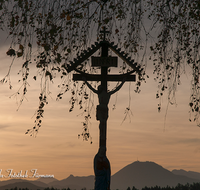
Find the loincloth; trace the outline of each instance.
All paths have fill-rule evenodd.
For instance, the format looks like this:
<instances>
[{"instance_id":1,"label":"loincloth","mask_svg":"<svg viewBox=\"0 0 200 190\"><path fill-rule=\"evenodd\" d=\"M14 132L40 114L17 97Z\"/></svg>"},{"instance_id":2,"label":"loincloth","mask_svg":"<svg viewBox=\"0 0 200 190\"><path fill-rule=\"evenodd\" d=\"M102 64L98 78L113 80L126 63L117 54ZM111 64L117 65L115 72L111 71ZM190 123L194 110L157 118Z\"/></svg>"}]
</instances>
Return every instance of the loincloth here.
<instances>
[{"instance_id":1,"label":"loincloth","mask_svg":"<svg viewBox=\"0 0 200 190\"><path fill-rule=\"evenodd\" d=\"M108 107L103 105L97 105L96 112L96 119L99 120L107 120L108 118Z\"/></svg>"}]
</instances>

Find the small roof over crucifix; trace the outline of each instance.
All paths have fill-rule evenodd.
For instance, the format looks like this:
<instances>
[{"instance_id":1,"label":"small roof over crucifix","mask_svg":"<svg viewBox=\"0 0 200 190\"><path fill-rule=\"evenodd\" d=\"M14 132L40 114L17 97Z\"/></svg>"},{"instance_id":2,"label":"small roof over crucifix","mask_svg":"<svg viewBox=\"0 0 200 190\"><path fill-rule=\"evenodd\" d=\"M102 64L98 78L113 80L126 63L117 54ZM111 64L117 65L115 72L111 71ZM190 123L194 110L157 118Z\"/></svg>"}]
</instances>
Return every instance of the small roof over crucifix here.
<instances>
[{"instance_id":1,"label":"small roof over crucifix","mask_svg":"<svg viewBox=\"0 0 200 190\"><path fill-rule=\"evenodd\" d=\"M131 57L128 57L128 53L126 53L123 51L121 51L121 48L118 48L117 45L114 45L114 42L110 42L106 40L106 34L110 33L109 32L108 30L107 32L105 27L102 28L104 29L99 32L102 33L103 33L103 41L97 42L95 42L95 45L91 45L91 47L87 49L89 50L84 50L78 57L73 60L75 61L70 61L70 64L63 65L63 67L68 71L66 72L70 72L74 70L77 70L77 67L80 65L90 57L98 50L101 48L104 49L104 54L105 52L106 56L102 55L101 58L92 57L93 60L96 59L96 64L94 60L94 65L92 66L102 66L107 67L112 66L116 67L117 66L116 61L116 57L109 57L107 56L108 52L107 54L108 47L110 49L127 64L133 69L132 73L135 72L140 75L142 75L141 74L143 70L140 66L131 59ZM102 64L99 63L103 61L104 59L104 63Z\"/></svg>"}]
</instances>

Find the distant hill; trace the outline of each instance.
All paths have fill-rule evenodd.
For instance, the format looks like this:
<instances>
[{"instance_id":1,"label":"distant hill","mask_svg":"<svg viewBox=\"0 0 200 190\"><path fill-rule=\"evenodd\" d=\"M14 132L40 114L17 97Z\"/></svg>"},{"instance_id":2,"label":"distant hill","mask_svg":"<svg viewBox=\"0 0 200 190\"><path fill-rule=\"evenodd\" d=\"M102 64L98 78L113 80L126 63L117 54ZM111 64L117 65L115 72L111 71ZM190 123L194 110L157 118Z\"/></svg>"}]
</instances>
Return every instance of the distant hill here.
<instances>
[{"instance_id":1,"label":"distant hill","mask_svg":"<svg viewBox=\"0 0 200 190\"><path fill-rule=\"evenodd\" d=\"M86 188L87 190L94 189L94 177L93 175L85 177L86 176L82 177L80 177L71 175L67 178L59 181L52 182L48 184L51 187L58 188L63 187L61 188L65 188L67 189L68 187L72 190L74 189L79 190L83 189L81 188Z\"/></svg>"},{"instance_id":2,"label":"distant hill","mask_svg":"<svg viewBox=\"0 0 200 190\"><path fill-rule=\"evenodd\" d=\"M60 181L54 178L39 178L35 181L39 181L42 182L46 184L50 184L49 183L58 181Z\"/></svg>"},{"instance_id":3,"label":"distant hill","mask_svg":"<svg viewBox=\"0 0 200 190\"><path fill-rule=\"evenodd\" d=\"M180 169L182 170L172 170L172 174L173 173L177 175L180 175L187 176L187 177L199 180L200 183L200 173L191 171L187 171Z\"/></svg>"},{"instance_id":4,"label":"distant hill","mask_svg":"<svg viewBox=\"0 0 200 190\"><path fill-rule=\"evenodd\" d=\"M174 187L179 183L184 185L189 182L190 184L200 182L199 177L200 173L194 172L187 172L183 170L174 170L172 172L153 162L141 162L137 161L128 165L120 170L111 177L111 190L117 190L115 189L123 190L127 190L128 187L132 188L134 185L138 190L146 186L149 187L156 186L164 187L169 186ZM42 178L34 181L31 181L19 179L13 179L5 181L0 181L0 190L8 189L16 187L21 188L26 188L34 190L38 189L42 190L46 187L53 187L59 189L68 188L68 187L72 190L77 189L75 190L80 190L85 187L87 190L94 189L94 175L89 176L81 177L71 175L67 178L62 180L52 179L47 180Z\"/></svg>"},{"instance_id":5,"label":"distant hill","mask_svg":"<svg viewBox=\"0 0 200 190\"><path fill-rule=\"evenodd\" d=\"M27 188L30 190L39 190L37 189L43 190L44 188L45 187L40 187L35 185L30 182L26 181L21 181L23 182L18 182L5 185L6 186L1 186L0 189L1 190L9 189L17 187L18 189L21 188L21 189L24 188L24 189Z\"/></svg>"},{"instance_id":6,"label":"distant hill","mask_svg":"<svg viewBox=\"0 0 200 190\"><path fill-rule=\"evenodd\" d=\"M132 164L128 165L113 175L112 178L111 185L111 189L112 189L126 190L128 186L132 188L134 185L136 188L140 189L146 186L149 187L155 186L166 187L167 185L173 187L171 186L175 186L179 183L182 184L198 182L198 180L189 178L185 176L176 175L169 171L169 170L165 169L161 166L153 162L142 162L136 161L138 162L133 162Z\"/></svg>"},{"instance_id":7,"label":"distant hill","mask_svg":"<svg viewBox=\"0 0 200 190\"><path fill-rule=\"evenodd\" d=\"M140 189L146 186L149 187L158 185L156 186L166 187L167 185L173 187L171 186L175 186L179 183L182 184L198 182L198 180L196 179L192 179L185 176L177 175L173 174L172 172L153 162L141 162L137 161L130 164L120 170L111 177L111 189L113 190L117 189L122 190L126 190L128 186L132 188L134 186L139 189ZM54 187L58 188L58 185L66 188L69 187L73 189L80 190L84 187L88 189L93 189L94 187L94 176L82 177L76 177L72 175L69 176L69 177L63 180L55 182L50 183L48 184Z\"/></svg>"},{"instance_id":8,"label":"distant hill","mask_svg":"<svg viewBox=\"0 0 200 190\"><path fill-rule=\"evenodd\" d=\"M49 186L47 184L40 181L34 180L35 181L30 180L20 179L11 179L4 181L0 181L0 190L3 190L12 188L16 187L21 188L19 187L23 188L27 188L26 187L33 190L41 189L41 190Z\"/></svg>"}]
</instances>

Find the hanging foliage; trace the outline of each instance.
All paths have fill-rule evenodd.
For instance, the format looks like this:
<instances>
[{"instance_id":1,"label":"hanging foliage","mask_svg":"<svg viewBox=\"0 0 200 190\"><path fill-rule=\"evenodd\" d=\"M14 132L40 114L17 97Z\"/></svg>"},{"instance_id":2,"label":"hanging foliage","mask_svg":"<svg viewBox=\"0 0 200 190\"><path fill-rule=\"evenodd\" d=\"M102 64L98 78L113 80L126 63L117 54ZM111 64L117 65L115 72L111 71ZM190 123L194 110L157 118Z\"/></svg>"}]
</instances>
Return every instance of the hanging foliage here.
<instances>
[{"instance_id":1,"label":"hanging foliage","mask_svg":"<svg viewBox=\"0 0 200 190\"><path fill-rule=\"evenodd\" d=\"M175 104L175 94L178 86L181 82L181 75L188 65L192 72L191 91L191 95L189 105L192 119L198 121L199 113L199 103L200 99L199 86L200 60L199 56L200 34L200 2L197 0L127 0L122 1L118 0L30 0L6 0L0 2L0 29L7 31L12 40L6 55L19 59L25 59L22 68L22 81L23 85L22 102L27 92L27 82L29 74L29 65L30 63L35 65L42 80L38 111L36 115L36 124L32 129L27 131L28 135L38 131L41 124L41 117L43 117L43 107L47 103L48 93L47 85L48 81L53 81L55 76L60 77L62 82L61 90L56 99L61 99L66 92L71 92L70 104L71 103L70 113L77 104L86 113L86 120L83 124L83 131L82 135L85 140L90 137L87 125L92 106L90 94L84 83L80 85L73 81L71 76L73 72L67 73L66 66L78 56L79 57L96 41L103 40L100 31L105 26L109 32L107 36L108 41L114 41L122 51L138 61L142 68L146 68L147 64L143 58L149 56L149 59L153 60L155 79L158 83L158 90L155 97L159 99L166 93L171 104ZM88 73L97 73L98 69L93 68L84 63L79 69ZM136 87L136 92L139 92L139 87L147 75L144 70L143 75L139 77ZM12 62L7 75L0 82L5 82L9 80L10 70L14 62ZM119 72L125 72L128 68L122 65L119 69ZM159 112L161 108L160 101L158 107ZM38 76L34 76L34 80L37 80Z\"/></svg>"}]
</instances>

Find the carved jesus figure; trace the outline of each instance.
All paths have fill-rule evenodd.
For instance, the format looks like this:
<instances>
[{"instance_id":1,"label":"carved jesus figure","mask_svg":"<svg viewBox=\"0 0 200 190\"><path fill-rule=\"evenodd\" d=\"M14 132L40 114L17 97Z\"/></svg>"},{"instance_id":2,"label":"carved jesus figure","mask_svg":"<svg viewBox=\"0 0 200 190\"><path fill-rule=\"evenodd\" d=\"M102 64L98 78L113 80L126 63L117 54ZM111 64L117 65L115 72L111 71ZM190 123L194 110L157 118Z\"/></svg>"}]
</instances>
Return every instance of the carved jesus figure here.
<instances>
[{"instance_id":1,"label":"carved jesus figure","mask_svg":"<svg viewBox=\"0 0 200 190\"><path fill-rule=\"evenodd\" d=\"M95 93L98 95L99 105L97 105L96 112L96 119L100 121L99 125L100 133L100 141L102 141L106 140L106 122L108 118L108 105L111 95L120 90L123 85L125 81L125 78L121 83L121 84L117 86L114 90L108 92L101 86L103 85L99 85L97 90L95 89L85 80L85 82L89 89L90 89Z\"/></svg>"},{"instance_id":2,"label":"carved jesus figure","mask_svg":"<svg viewBox=\"0 0 200 190\"><path fill-rule=\"evenodd\" d=\"M114 90L108 92L101 86L103 85L99 85L97 90L95 89L85 80L85 82L89 89L90 89L95 93L98 95L99 105L97 105L97 109L96 116L97 120L101 121L100 122L100 126L99 126L101 129L101 125L108 119L108 105L110 98L111 95L120 90L123 85L125 81L125 78L121 83L121 84L117 86Z\"/></svg>"}]
</instances>

